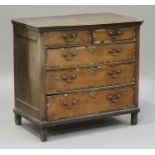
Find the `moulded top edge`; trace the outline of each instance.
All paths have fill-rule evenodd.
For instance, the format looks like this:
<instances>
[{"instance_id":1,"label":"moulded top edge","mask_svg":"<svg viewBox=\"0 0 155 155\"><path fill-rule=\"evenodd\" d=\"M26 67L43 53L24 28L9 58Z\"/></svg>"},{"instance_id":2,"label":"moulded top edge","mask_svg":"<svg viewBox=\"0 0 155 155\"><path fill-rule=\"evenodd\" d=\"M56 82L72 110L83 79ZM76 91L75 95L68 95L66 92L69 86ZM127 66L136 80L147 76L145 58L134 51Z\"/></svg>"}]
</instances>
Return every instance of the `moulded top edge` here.
<instances>
[{"instance_id":1,"label":"moulded top edge","mask_svg":"<svg viewBox=\"0 0 155 155\"><path fill-rule=\"evenodd\" d=\"M120 15L112 13L97 13L95 14L86 14L70 15L60 16L42 17L24 18L17 19L13 19L12 22L14 23L18 23L22 24L35 28L42 29L47 28L66 27L86 26L97 25L101 25L125 23L141 23L144 21L136 18L125 16Z\"/></svg>"}]
</instances>

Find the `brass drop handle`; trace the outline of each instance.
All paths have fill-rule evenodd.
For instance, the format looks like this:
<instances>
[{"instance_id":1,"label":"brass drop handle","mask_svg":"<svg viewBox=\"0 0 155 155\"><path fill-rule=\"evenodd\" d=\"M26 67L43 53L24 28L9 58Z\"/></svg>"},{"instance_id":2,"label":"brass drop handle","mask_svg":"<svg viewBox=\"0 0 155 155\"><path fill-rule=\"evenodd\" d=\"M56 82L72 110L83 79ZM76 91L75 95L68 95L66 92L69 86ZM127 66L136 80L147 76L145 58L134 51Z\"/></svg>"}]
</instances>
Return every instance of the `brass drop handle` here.
<instances>
[{"instance_id":1,"label":"brass drop handle","mask_svg":"<svg viewBox=\"0 0 155 155\"><path fill-rule=\"evenodd\" d=\"M117 70L112 70L107 72L107 75L111 77L113 79L117 78L119 76L121 76L119 75L123 72L119 69Z\"/></svg>"},{"instance_id":2,"label":"brass drop handle","mask_svg":"<svg viewBox=\"0 0 155 155\"><path fill-rule=\"evenodd\" d=\"M74 40L76 38L77 34L78 33L69 33L67 34L62 34L61 36L66 42L70 42Z\"/></svg>"},{"instance_id":3,"label":"brass drop handle","mask_svg":"<svg viewBox=\"0 0 155 155\"><path fill-rule=\"evenodd\" d=\"M115 103L119 101L121 97L121 94L119 93L117 94L108 95L108 101L113 102L111 103Z\"/></svg>"},{"instance_id":4,"label":"brass drop handle","mask_svg":"<svg viewBox=\"0 0 155 155\"><path fill-rule=\"evenodd\" d=\"M69 51L65 52L64 52L62 56L67 60L73 60L76 55L77 55L76 51L68 52Z\"/></svg>"},{"instance_id":5,"label":"brass drop handle","mask_svg":"<svg viewBox=\"0 0 155 155\"><path fill-rule=\"evenodd\" d=\"M74 99L75 100L70 101L72 102L64 101L63 104L64 106L69 109L72 109L74 106L75 105L79 102L78 101Z\"/></svg>"},{"instance_id":6,"label":"brass drop handle","mask_svg":"<svg viewBox=\"0 0 155 155\"><path fill-rule=\"evenodd\" d=\"M109 31L109 35L113 38L114 38L122 34L123 32L120 30L111 30L113 31Z\"/></svg>"},{"instance_id":7,"label":"brass drop handle","mask_svg":"<svg viewBox=\"0 0 155 155\"><path fill-rule=\"evenodd\" d=\"M69 76L65 74L63 75L62 76L62 80L68 83L73 82L73 80L75 80L77 76L76 74L71 74L73 75Z\"/></svg>"},{"instance_id":8,"label":"brass drop handle","mask_svg":"<svg viewBox=\"0 0 155 155\"><path fill-rule=\"evenodd\" d=\"M120 48L119 49L115 49L115 50L112 49L108 50L108 53L113 56L118 56L122 51Z\"/></svg>"}]
</instances>

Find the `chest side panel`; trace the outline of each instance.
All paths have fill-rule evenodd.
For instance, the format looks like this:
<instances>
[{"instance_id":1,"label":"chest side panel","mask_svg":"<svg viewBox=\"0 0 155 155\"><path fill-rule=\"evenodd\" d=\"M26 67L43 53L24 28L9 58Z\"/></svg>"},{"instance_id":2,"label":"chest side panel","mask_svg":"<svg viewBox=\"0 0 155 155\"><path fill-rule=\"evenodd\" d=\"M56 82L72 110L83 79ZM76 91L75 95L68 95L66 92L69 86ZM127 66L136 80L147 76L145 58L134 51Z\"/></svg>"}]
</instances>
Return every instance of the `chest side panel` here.
<instances>
[{"instance_id":1,"label":"chest side panel","mask_svg":"<svg viewBox=\"0 0 155 155\"><path fill-rule=\"evenodd\" d=\"M43 93L43 84L42 73L43 75L42 66L42 61L43 57L41 49L41 45L40 36L38 33L31 30L14 25L14 71L15 91L15 108L16 108L33 116L34 117L41 118L41 108L44 96Z\"/></svg>"}]
</instances>

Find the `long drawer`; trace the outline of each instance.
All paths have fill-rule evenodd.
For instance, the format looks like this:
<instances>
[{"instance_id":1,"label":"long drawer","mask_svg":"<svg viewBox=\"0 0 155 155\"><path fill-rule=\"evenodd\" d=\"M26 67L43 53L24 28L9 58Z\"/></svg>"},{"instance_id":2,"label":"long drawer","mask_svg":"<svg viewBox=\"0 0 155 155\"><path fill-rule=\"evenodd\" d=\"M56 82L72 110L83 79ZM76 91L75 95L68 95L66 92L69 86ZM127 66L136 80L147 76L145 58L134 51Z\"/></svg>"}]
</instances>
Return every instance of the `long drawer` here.
<instances>
[{"instance_id":1,"label":"long drawer","mask_svg":"<svg viewBox=\"0 0 155 155\"><path fill-rule=\"evenodd\" d=\"M117 110L131 108L135 106L134 99L135 88L132 84L131 86L109 89L106 90L102 89L94 90L82 92L76 92L68 94L58 95L48 96L47 99L47 117L48 121L56 120L66 118L74 117L91 114L100 112Z\"/></svg>"},{"instance_id":2,"label":"long drawer","mask_svg":"<svg viewBox=\"0 0 155 155\"><path fill-rule=\"evenodd\" d=\"M46 90L47 94L64 91L78 89L87 88L91 88L105 86L117 84L129 83L133 81L134 81L134 77L135 71L134 72L135 66L134 62L129 64L109 65L100 66L94 67L82 68L78 69L74 69L59 71L48 71L46 74Z\"/></svg>"},{"instance_id":3,"label":"long drawer","mask_svg":"<svg viewBox=\"0 0 155 155\"><path fill-rule=\"evenodd\" d=\"M112 62L118 62L135 60L135 43L129 43L125 44L117 44L101 46L92 46L74 47L68 48L52 49L48 49L47 52L47 63L46 67L47 69L58 68L63 68L71 66L82 66L87 65L100 64Z\"/></svg>"}]
</instances>

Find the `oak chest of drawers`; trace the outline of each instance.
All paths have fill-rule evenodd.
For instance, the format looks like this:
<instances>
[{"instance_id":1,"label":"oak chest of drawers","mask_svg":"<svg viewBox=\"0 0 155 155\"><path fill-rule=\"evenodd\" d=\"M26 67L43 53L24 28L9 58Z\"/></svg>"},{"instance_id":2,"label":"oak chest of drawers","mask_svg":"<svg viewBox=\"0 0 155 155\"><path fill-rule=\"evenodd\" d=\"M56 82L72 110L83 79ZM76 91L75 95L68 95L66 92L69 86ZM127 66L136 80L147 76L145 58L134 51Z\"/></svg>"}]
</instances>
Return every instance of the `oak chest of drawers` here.
<instances>
[{"instance_id":1,"label":"oak chest of drawers","mask_svg":"<svg viewBox=\"0 0 155 155\"><path fill-rule=\"evenodd\" d=\"M90 120L129 113L131 116L131 124L137 124L137 113L139 112L138 101L138 88L139 56L139 43L140 25L144 21L111 13L103 13L99 14L87 14L63 16L22 19L18 19L12 20L14 32L14 68L15 90L15 106L14 110L15 114L15 121L17 125L21 125L21 116L36 124L41 130L40 135L42 141L46 141L47 135L47 128L51 126L62 125L68 123Z\"/></svg>"}]
</instances>

